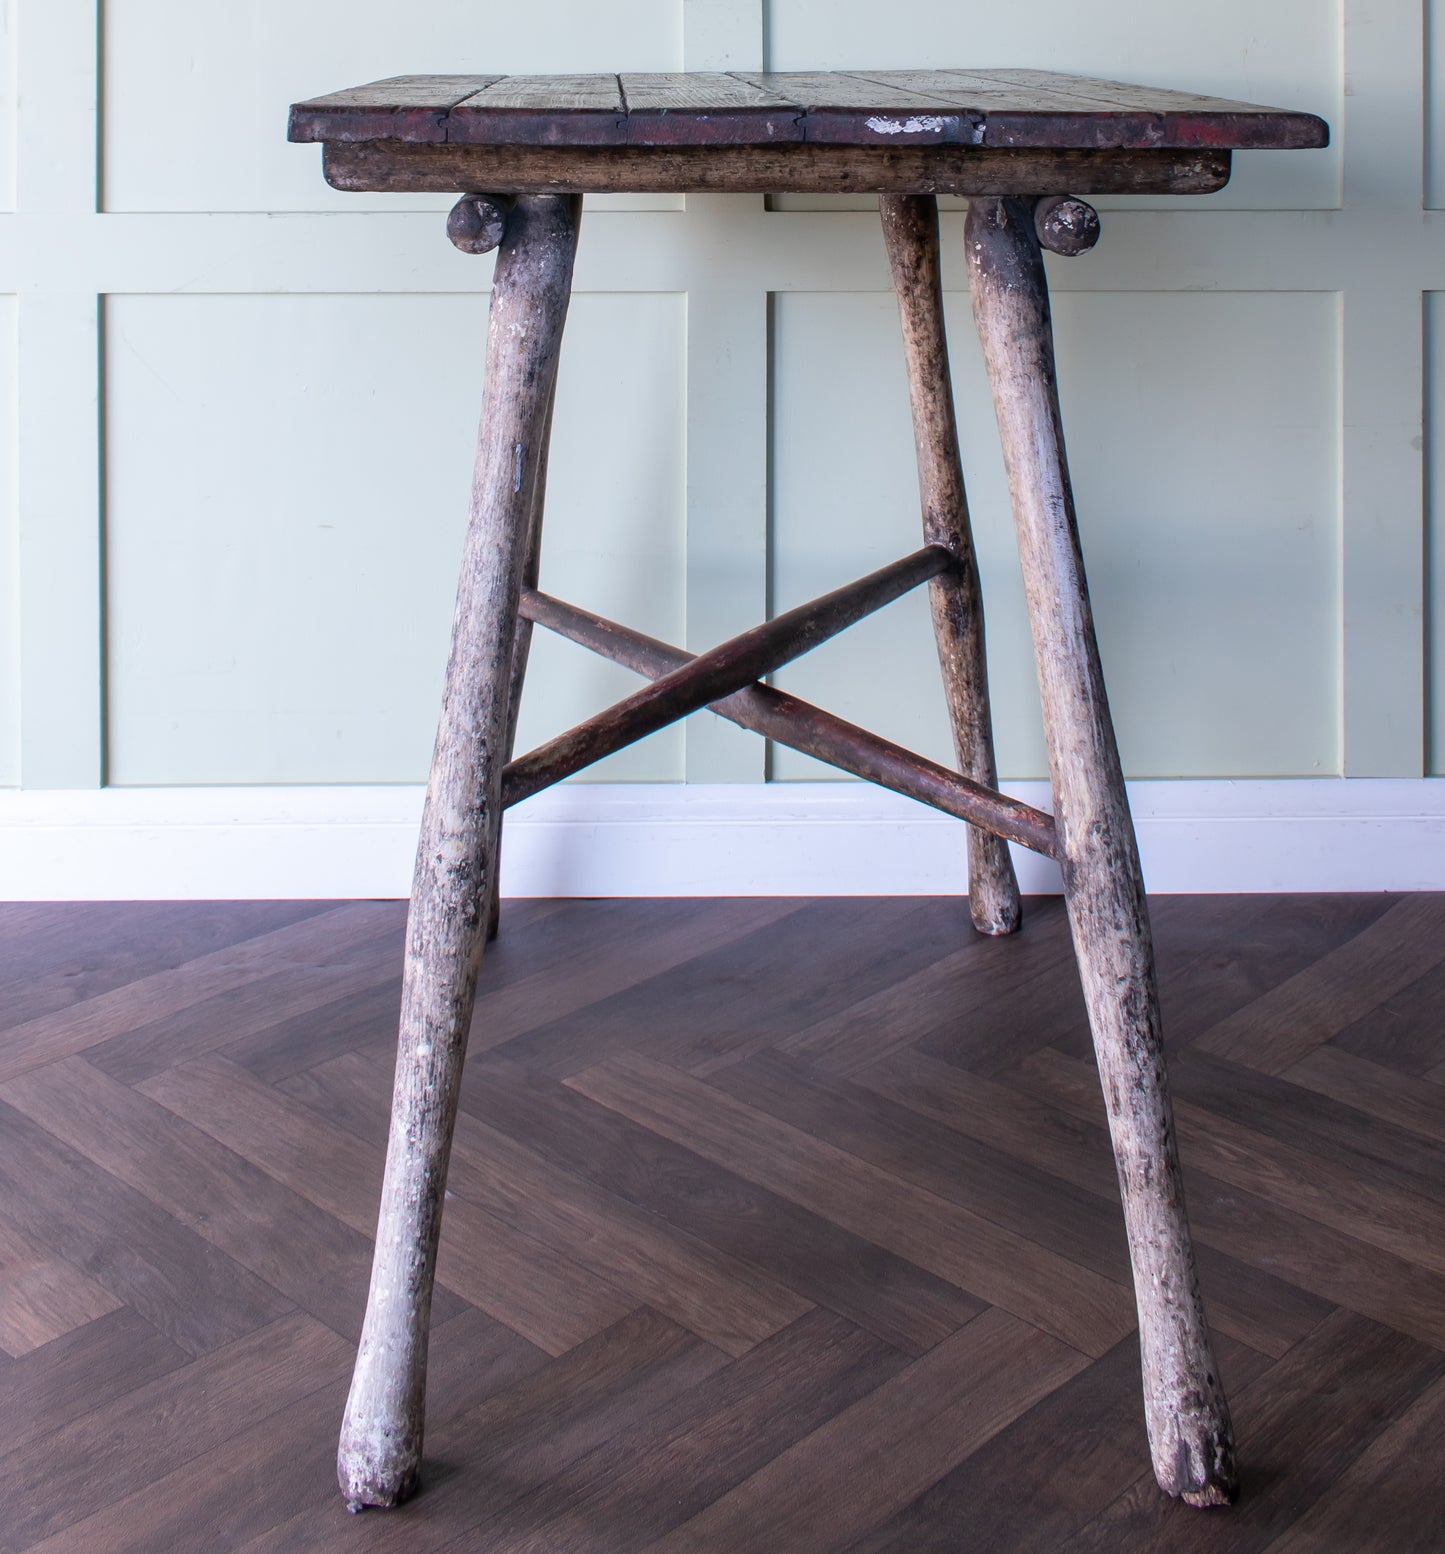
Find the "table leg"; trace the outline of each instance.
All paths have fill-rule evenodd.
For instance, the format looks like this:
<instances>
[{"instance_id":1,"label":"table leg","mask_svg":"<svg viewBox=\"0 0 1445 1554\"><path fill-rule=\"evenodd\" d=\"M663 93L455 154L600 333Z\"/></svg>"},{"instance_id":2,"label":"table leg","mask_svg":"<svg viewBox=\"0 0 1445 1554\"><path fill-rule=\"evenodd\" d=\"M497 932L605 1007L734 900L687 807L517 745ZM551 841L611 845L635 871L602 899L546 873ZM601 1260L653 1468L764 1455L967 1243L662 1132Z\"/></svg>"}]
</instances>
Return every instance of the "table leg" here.
<instances>
[{"instance_id":1,"label":"table leg","mask_svg":"<svg viewBox=\"0 0 1445 1554\"><path fill-rule=\"evenodd\" d=\"M548 401L539 456L535 466L527 529L527 541L523 573L524 587L534 589L539 585L542 536L548 461L555 396L555 374L553 388ZM503 764L510 760L513 754L531 641L533 622L523 615L517 619L508 690ZM502 834L499 830L496 860L488 880L485 919L488 942L497 936L500 923L500 849Z\"/></svg>"},{"instance_id":2,"label":"table leg","mask_svg":"<svg viewBox=\"0 0 1445 1554\"><path fill-rule=\"evenodd\" d=\"M407 930L402 1007L391 1127L368 1306L338 1450L338 1479L349 1508L392 1505L416 1488L422 1448L430 1304L445 1185L461 1072L486 926L485 897L495 864L516 614L526 557L528 518L571 283L580 197L547 195L520 198L506 221L490 301L484 395L466 541L443 702L418 851Z\"/></svg>"},{"instance_id":3,"label":"table leg","mask_svg":"<svg viewBox=\"0 0 1445 1554\"><path fill-rule=\"evenodd\" d=\"M1208 1336L1190 1241L1163 1052L1151 936L1137 848L1092 623L1062 435L1046 282L1031 201L981 199L971 202L965 233L973 307L993 392L1018 535L1042 698L1066 901L1107 1105L1130 1246L1140 1327L1146 1417L1156 1477L1164 1490L1196 1506L1232 1500L1236 1484L1231 1422Z\"/></svg>"},{"instance_id":4,"label":"table leg","mask_svg":"<svg viewBox=\"0 0 1445 1554\"><path fill-rule=\"evenodd\" d=\"M959 771L992 790L997 784L988 690L982 594L970 527L955 415L943 312L937 201L932 196L882 195L880 213L899 304L911 402L925 542L946 546L957 558L956 569L929 582L930 605ZM1013 933L1021 919L1019 891L1007 843L976 826L968 828L968 872L971 915L977 930L990 935Z\"/></svg>"}]
</instances>

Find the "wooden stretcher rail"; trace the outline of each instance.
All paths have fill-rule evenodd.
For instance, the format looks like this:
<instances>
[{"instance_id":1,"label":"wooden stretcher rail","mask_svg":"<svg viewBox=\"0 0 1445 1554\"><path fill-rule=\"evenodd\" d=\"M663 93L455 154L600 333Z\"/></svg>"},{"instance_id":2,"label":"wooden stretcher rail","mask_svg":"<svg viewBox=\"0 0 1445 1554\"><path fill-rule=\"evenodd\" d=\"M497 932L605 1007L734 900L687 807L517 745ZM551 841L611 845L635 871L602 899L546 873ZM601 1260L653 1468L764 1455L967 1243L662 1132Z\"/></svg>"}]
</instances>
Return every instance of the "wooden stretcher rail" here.
<instances>
[{"instance_id":1,"label":"wooden stretcher rail","mask_svg":"<svg viewBox=\"0 0 1445 1554\"><path fill-rule=\"evenodd\" d=\"M941 546L929 545L852 583L783 614L700 655L608 709L510 763L503 774L502 803L508 807L697 710L738 691L955 565L952 554Z\"/></svg>"},{"instance_id":2,"label":"wooden stretcher rail","mask_svg":"<svg viewBox=\"0 0 1445 1554\"><path fill-rule=\"evenodd\" d=\"M753 684L708 706L711 711L749 730L1051 858L1058 856L1055 823L1050 815L997 792L793 696L762 684ZM695 661L692 654L530 588L521 597L523 617L653 680Z\"/></svg>"}]
</instances>

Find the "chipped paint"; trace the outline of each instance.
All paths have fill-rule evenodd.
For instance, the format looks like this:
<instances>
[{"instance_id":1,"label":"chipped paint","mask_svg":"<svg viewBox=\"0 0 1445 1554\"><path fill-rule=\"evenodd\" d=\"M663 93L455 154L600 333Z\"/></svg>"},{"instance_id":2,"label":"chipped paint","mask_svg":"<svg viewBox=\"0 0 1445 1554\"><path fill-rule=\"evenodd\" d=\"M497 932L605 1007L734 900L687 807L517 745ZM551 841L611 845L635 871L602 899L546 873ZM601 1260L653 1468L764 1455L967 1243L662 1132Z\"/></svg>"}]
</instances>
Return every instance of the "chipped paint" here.
<instances>
[{"instance_id":1,"label":"chipped paint","mask_svg":"<svg viewBox=\"0 0 1445 1554\"><path fill-rule=\"evenodd\" d=\"M950 128L957 128L960 122L959 116L942 116L920 115L903 119L874 116L865 121L868 128L878 134L891 135L936 134Z\"/></svg>"}]
</instances>

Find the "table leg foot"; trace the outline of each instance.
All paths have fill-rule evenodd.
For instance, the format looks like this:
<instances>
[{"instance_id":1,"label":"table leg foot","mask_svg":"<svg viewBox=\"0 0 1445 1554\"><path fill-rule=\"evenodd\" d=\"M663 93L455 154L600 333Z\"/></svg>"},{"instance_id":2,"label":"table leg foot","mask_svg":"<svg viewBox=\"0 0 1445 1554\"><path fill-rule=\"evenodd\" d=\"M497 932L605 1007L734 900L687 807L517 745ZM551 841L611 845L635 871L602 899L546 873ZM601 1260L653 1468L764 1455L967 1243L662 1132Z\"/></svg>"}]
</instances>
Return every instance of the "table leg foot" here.
<instances>
[{"instance_id":1,"label":"table leg foot","mask_svg":"<svg viewBox=\"0 0 1445 1554\"><path fill-rule=\"evenodd\" d=\"M1145 1409L1155 1473L1163 1490L1196 1506L1231 1501L1236 1489L1232 1428L1206 1325L1192 1252L1164 1060L1151 935L1137 849L1093 628L1060 422L1046 283L1030 201L977 200L971 204L965 232L975 316L992 387L1014 511L1040 683L1067 907L1106 1101L1128 1232L1140 1329Z\"/></svg>"},{"instance_id":2,"label":"table leg foot","mask_svg":"<svg viewBox=\"0 0 1445 1554\"><path fill-rule=\"evenodd\" d=\"M925 543L945 546L956 556L956 568L929 583L931 611L959 772L989 788L997 788L987 675L982 594L969 519L954 408L943 309L937 201L930 195L882 195L880 211L900 312L912 412ZM976 929L995 936L1016 931L1021 919L1020 895L1007 842L972 826L968 835L970 910Z\"/></svg>"},{"instance_id":3,"label":"table leg foot","mask_svg":"<svg viewBox=\"0 0 1445 1554\"><path fill-rule=\"evenodd\" d=\"M393 1108L368 1304L338 1453L338 1478L348 1506L394 1505L417 1488L423 1442L427 1347L432 1292L453 1126L497 857L517 608L526 562L532 497L544 442L548 406L571 284L579 200L572 195L521 197L510 213L495 272L489 314L486 374L470 512L443 703L420 837L408 924Z\"/></svg>"}]
</instances>

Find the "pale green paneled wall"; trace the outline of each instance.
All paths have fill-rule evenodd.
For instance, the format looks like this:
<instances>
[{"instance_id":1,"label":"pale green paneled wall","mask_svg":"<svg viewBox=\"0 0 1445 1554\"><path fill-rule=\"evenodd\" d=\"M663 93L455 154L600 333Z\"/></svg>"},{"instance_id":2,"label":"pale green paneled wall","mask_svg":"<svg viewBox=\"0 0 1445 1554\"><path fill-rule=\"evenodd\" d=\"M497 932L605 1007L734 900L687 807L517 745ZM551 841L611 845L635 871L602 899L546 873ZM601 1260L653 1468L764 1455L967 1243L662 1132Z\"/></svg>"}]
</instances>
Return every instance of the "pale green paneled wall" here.
<instances>
[{"instance_id":1,"label":"pale green paneled wall","mask_svg":"<svg viewBox=\"0 0 1445 1554\"><path fill-rule=\"evenodd\" d=\"M1338 772L1339 475L1327 452L1335 440L1338 339L1335 297L1326 294L1066 293L1055 308L1063 405L1103 655L1127 768L1135 776L1315 775ZM773 569L777 604L786 607L899 555L915 541L911 436L895 306L889 296L787 295L776 306ZM1046 775L1028 626L989 394L964 295L948 299L957 399L984 580L1000 766L1014 777ZM916 594L782 673L778 683L942 760L952 749L933 668L925 597ZM782 751L772 766L776 777L823 777L826 768Z\"/></svg>"},{"instance_id":2,"label":"pale green paneled wall","mask_svg":"<svg viewBox=\"0 0 1445 1554\"><path fill-rule=\"evenodd\" d=\"M1422 0L1143 0L986 7L931 0L645 0L619 9L574 0L480 17L470 0L193 3L182 28L165 0L0 0L0 434L0 783L45 786L418 781L428 756L470 466L489 266L447 245L433 198L344 197L325 188L316 151L283 142L290 99L398 71L1005 65L1071 69L1307 108L1332 120L1329 152L1239 156L1231 187L1203 201L1115 201L1094 254L1053 267L1063 392L1103 647L1127 766L1134 776L1417 775L1426 768L1427 711L1445 729L1445 630L1427 614L1421 386L1439 384L1439 315L1422 302L1445 274L1445 154L1427 158L1445 46ZM916 505L896 322L876 215L843 202L689 198L589 202L559 402L544 584L696 649L916 544ZM959 219L946 216L945 265L965 446L986 577L1003 770L1018 778L1041 771L1037 708L998 453L967 312ZM784 674L782 682L940 757L948 746L922 598L913 598ZM759 743L705 716L621 756L594 775L629 780L760 781L769 770ZM538 644L521 741L537 740L629 688L631 679L551 640ZM770 774L785 781L824 773L780 752ZM1428 553L1435 599L1445 587L1444 543ZM1445 433L1434 392L1428 434Z\"/></svg>"},{"instance_id":3,"label":"pale green paneled wall","mask_svg":"<svg viewBox=\"0 0 1445 1554\"><path fill-rule=\"evenodd\" d=\"M0 296L0 786L14 786L20 777L19 750L19 548L17 519L16 452L16 308L13 296Z\"/></svg>"},{"instance_id":4,"label":"pale green paneled wall","mask_svg":"<svg viewBox=\"0 0 1445 1554\"><path fill-rule=\"evenodd\" d=\"M108 777L114 783L410 782L424 778L430 755L467 500L485 317L475 295L112 297L106 314ZM666 639L682 635L682 303L675 295L579 295L570 318L555 424L554 510L545 548L549 587ZM522 740L544 738L632 688L625 672L559 644L538 645L539 682L554 693L530 703ZM681 776L681 730L616 757L603 776Z\"/></svg>"}]
</instances>

